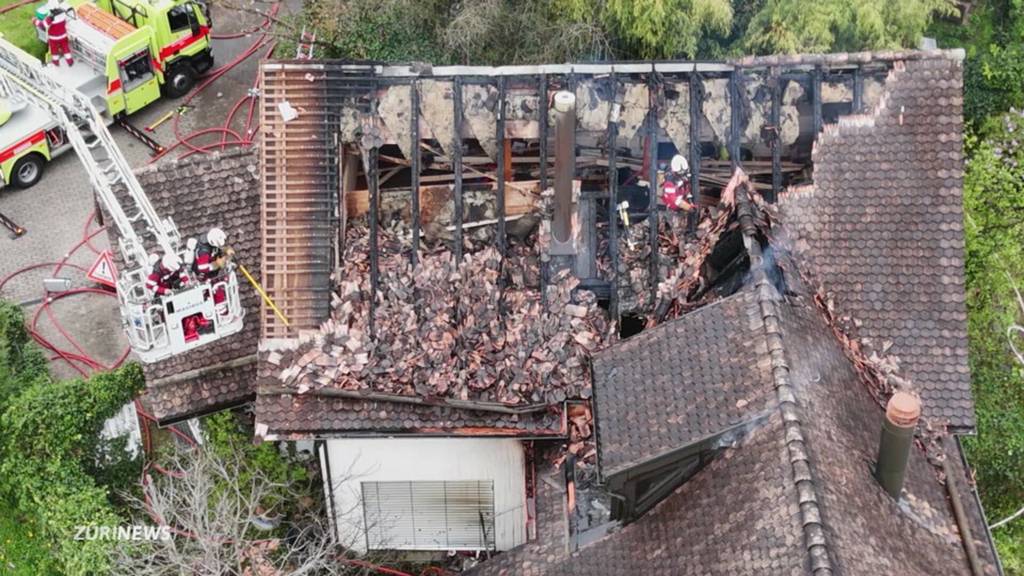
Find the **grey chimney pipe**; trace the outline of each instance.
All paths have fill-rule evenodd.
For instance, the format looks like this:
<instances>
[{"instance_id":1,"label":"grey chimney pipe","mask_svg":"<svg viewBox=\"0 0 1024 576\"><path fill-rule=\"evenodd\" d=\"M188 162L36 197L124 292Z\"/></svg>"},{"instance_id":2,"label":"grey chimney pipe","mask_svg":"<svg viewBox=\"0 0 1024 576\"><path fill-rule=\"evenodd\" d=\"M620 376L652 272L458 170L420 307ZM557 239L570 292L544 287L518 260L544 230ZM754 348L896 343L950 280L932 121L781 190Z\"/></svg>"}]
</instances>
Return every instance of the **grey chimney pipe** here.
<instances>
[{"instance_id":1,"label":"grey chimney pipe","mask_svg":"<svg viewBox=\"0 0 1024 576\"><path fill-rule=\"evenodd\" d=\"M554 244L565 244L571 242L572 192L575 163L575 152L574 147L576 120L576 99L573 93L566 91L558 91L554 97L554 118L556 127L555 146L554 212L551 230Z\"/></svg>"},{"instance_id":2,"label":"grey chimney pipe","mask_svg":"<svg viewBox=\"0 0 1024 576\"><path fill-rule=\"evenodd\" d=\"M884 489L895 499L899 500L902 489L915 429L921 412L921 403L918 397L906 392L896 392L888 402L881 433L875 476Z\"/></svg>"}]
</instances>

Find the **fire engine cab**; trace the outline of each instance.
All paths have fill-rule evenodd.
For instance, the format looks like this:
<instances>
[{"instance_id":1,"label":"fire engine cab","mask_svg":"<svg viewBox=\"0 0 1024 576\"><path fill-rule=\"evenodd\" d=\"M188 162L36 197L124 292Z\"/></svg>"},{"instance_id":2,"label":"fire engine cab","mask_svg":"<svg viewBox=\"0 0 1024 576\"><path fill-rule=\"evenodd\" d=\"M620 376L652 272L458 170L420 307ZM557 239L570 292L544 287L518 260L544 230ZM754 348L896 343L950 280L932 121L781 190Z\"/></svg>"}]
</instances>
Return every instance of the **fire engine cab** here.
<instances>
[{"instance_id":1,"label":"fire engine cab","mask_svg":"<svg viewBox=\"0 0 1024 576\"><path fill-rule=\"evenodd\" d=\"M119 234L118 249L124 260L116 282L123 326L133 350L143 362L154 362L180 354L236 333L243 328L244 310L240 303L234 264L228 260L224 269L214 277L195 281L165 294L155 295L145 288L146 279L151 270L150 249L188 261L192 252L172 220L157 213L107 129L105 118L96 109L93 99L77 89L66 86L51 74L51 69L0 37L0 101L7 102L12 114L31 119L36 110L45 114L79 157L98 198L106 209ZM27 128L41 130L46 144L50 128L40 118L38 123ZM113 190L122 185L127 194L120 198ZM203 331L187 330L194 323L203 324ZM31 139L15 148L36 146Z\"/></svg>"},{"instance_id":2,"label":"fire engine cab","mask_svg":"<svg viewBox=\"0 0 1024 576\"><path fill-rule=\"evenodd\" d=\"M210 21L205 3L190 0L69 0L66 5L66 31L74 66L61 61L58 65L48 64L42 69L54 82L85 95L108 125L119 116L133 114L165 95L172 98L183 96L193 87L197 78L212 67L214 62L210 40ZM0 182L24 188L34 185L41 178L46 163L69 148L61 127L43 109L32 103L13 101L9 98L0 102ZM50 12L44 3L36 11L36 21L45 21ZM39 40L46 42L46 32L38 27Z\"/></svg>"}]
</instances>

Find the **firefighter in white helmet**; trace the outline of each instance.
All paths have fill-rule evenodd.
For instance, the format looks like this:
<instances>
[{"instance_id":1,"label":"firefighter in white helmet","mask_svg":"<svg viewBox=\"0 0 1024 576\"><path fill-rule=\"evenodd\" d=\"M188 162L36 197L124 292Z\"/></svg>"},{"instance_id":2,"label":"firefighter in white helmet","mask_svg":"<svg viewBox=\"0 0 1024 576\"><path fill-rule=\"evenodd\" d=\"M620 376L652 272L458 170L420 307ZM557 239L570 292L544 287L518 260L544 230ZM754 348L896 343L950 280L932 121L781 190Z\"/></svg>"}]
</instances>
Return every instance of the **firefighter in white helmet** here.
<instances>
[{"instance_id":1,"label":"firefighter in white helmet","mask_svg":"<svg viewBox=\"0 0 1024 576\"><path fill-rule=\"evenodd\" d=\"M221 272L225 268L230 257L234 255L234 251L229 247L225 247L227 236L223 230L215 227L210 229L203 240L197 243L194 250L194 257L192 265L193 271L200 281L216 280ZM218 314L225 315L228 311L224 287L222 285L214 293L214 300Z\"/></svg>"},{"instance_id":2,"label":"firefighter in white helmet","mask_svg":"<svg viewBox=\"0 0 1024 576\"><path fill-rule=\"evenodd\" d=\"M34 24L40 29L46 32L48 45L53 65L58 67L60 56L64 56L68 66L73 66L73 59L67 34L67 15L69 8L65 3L59 0L50 0L47 4L48 15L42 20L33 18Z\"/></svg>"},{"instance_id":3,"label":"firefighter in white helmet","mask_svg":"<svg viewBox=\"0 0 1024 576\"><path fill-rule=\"evenodd\" d=\"M694 209L690 187L690 171L686 158L677 154L671 160L668 173L664 177L661 197L663 202L669 209L687 211Z\"/></svg>"},{"instance_id":4,"label":"firefighter in white helmet","mask_svg":"<svg viewBox=\"0 0 1024 576\"><path fill-rule=\"evenodd\" d=\"M189 281L188 271L182 266L181 260L176 254L168 253L162 256L159 262L155 263L146 281L146 288L156 296L163 296L173 291L185 287Z\"/></svg>"}]
</instances>

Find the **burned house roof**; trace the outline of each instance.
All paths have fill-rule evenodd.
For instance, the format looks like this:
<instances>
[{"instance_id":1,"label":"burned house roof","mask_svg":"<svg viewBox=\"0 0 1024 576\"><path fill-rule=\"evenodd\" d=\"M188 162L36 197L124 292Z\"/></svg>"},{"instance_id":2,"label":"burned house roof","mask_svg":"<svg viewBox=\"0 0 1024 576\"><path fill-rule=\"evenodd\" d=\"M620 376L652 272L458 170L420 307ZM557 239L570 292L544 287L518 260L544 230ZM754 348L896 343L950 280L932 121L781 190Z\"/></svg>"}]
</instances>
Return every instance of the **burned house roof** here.
<instances>
[{"instance_id":1,"label":"burned house roof","mask_svg":"<svg viewBox=\"0 0 1024 576\"><path fill-rule=\"evenodd\" d=\"M602 477L635 468L644 455L622 465L621 451L639 438L655 446L678 449L730 431L735 421L751 423L707 465L641 517L600 540L551 562L514 549L498 562L485 562L474 574L817 574L903 574L970 573L962 535L971 530L971 544L980 559L980 574L999 574L998 562L955 441L945 438L926 450L913 448L901 500L892 500L872 475L883 413L813 295L795 271L795 262L777 246L778 259L785 261L785 286L781 293L767 272L751 218L746 221L754 266L749 285L735 295L669 323L671 330L649 330L645 340L628 339L611 347L602 356L637 354L640 345L651 358L639 372L618 372L599 356L595 363L595 397ZM672 416L656 406L677 404L714 389L733 389L734 372L680 368L680 364L718 364L711 354L721 354L756 374L769 362L773 400L762 419L763 404L741 404L745 411L719 420L720 407L712 399L703 415L700 407L677 412L686 415L677 426L665 425ZM758 330L764 339L750 346L755 352L735 354L735 339L748 340ZM965 526L960 525L949 500L954 496L966 503ZM721 315L719 327L700 340L709 312ZM708 356L679 360L692 354L696 339ZM950 459L949 477L937 461Z\"/></svg>"},{"instance_id":2,"label":"burned house roof","mask_svg":"<svg viewBox=\"0 0 1024 576\"><path fill-rule=\"evenodd\" d=\"M760 147L760 181L748 183L740 215L762 223L738 236L730 213L706 212L697 229L715 220L694 254L675 253L672 258L695 260L673 276L637 275L647 291L632 299L639 308L661 296L666 277L674 316L683 315L600 352L594 359L595 424L602 477L613 478L692 446L716 456L652 508L602 540L574 551L563 496L538 483L537 500L538 539L484 563L476 571L483 574L829 574L946 573L967 566L961 527L949 507L950 494L962 495L984 575L999 569L957 445L946 437L912 455L903 499L897 503L880 488L871 473L883 413L861 358L852 360L850 342L879 341L879 349L899 358L899 381L916 389L937 432L947 420L958 433L974 426L964 350L960 148L961 52L894 53L756 58L727 63L642 63L491 68L346 65L338 62L265 63L264 69L289 79L263 105L272 114L294 94L300 105L295 130L323 130L320 146L339 133L346 156L367 155L366 189L350 197L373 215L372 179L400 181L391 192L405 202L414 184L402 181L409 162L397 157L421 145L431 153L411 157L429 164L431 182L453 191L470 178L501 190L500 166L543 181L548 161L536 111L553 89L572 89L582 101L576 170L589 173L591 188L579 197L606 198L607 168L617 168L607 138L623 130L617 167L645 180L640 148L670 143L691 154L697 203L709 208L730 174L730 162L717 161L723 147L742 167L745 151ZM368 390L358 381L338 386L330 351L346 342L330 336L347 322L331 325L283 352L269 345L262 353L257 420L280 437L364 433L508 433L510 419L527 435L553 430L553 418L535 426L504 411L475 411L411 378L408 390ZM689 313L727 287L708 280L708 255L726 242L748 248L747 262L762 273L732 295ZM615 261L615 214L611 215L596 265L615 301L621 280L636 280ZM809 174L814 183L783 193L777 212L756 212L748 199L753 186L770 198L783 185L764 181L782 171L791 182ZM806 140L809 162L779 167L764 158L776 128L785 147ZM457 102L475 110L514 83L507 117L482 109L480 117L460 118ZM522 145L509 162L496 161L501 141L487 141L500 116L506 136ZM659 251L659 233L623 234L624 244L638 243L637 254ZM786 283L764 276L774 251ZM744 260L727 257L713 271L724 277ZM619 122L612 122L610 95L620 95L624 109ZM948 491L937 458L953 462ZM781 116L772 127L771 98L781 98ZM338 186L323 187L318 201L331 203ZM844 108L834 126L821 108ZM647 128L640 122L652 104L660 107ZM309 95L317 90L340 96L325 101ZM555 405L562 399L544 394L535 401ZM321 154L325 163L340 162L333 150ZM700 152L706 143L716 150L716 159ZM461 235L452 239L455 252L465 247ZM287 177L273 191L287 194Z\"/></svg>"},{"instance_id":3,"label":"burned house roof","mask_svg":"<svg viewBox=\"0 0 1024 576\"><path fill-rule=\"evenodd\" d=\"M250 151L232 151L147 167L137 172L137 177L155 209L161 216L173 219L183 238L201 237L212 227L221 227L227 234L229 243L236 251L236 259L254 269L260 260L261 238L259 233L260 201L255 154ZM162 425L249 402L254 398L256 369L255 354L259 337L259 297L254 291L241 286L240 296L247 315L244 328L238 333L184 354L143 366L147 384L143 401ZM116 245L116 232L110 231L111 243Z\"/></svg>"},{"instance_id":4,"label":"burned house roof","mask_svg":"<svg viewBox=\"0 0 1024 576\"><path fill-rule=\"evenodd\" d=\"M962 193L962 68L958 61L941 58L906 62L891 73L883 101L873 113L842 118L838 124L827 126L814 147L814 184L781 195L778 207L798 254L809 263L807 268L834 298L837 312L857 320L857 336L873 339L878 347L891 342L890 354L898 357L906 375L922 390L926 413L958 429L973 430L974 418L967 354Z\"/></svg>"},{"instance_id":5,"label":"burned house roof","mask_svg":"<svg viewBox=\"0 0 1024 576\"><path fill-rule=\"evenodd\" d=\"M618 155L619 168L642 180L640 151L652 138L691 156L691 165L700 170L695 199L704 206L714 205L717 188L727 182L729 165L701 152L707 143L739 155L739 146L763 157L772 146L772 122L778 122L779 142L789 151L780 169L789 181L811 173L813 192L788 192L779 210L812 265L807 268L834 295L837 314L857 318L865 335L888 342L926 398L926 409L966 432L973 428L963 335L962 231L959 225L961 52L899 52L751 58L719 63L628 63L490 68L352 64L337 61L265 62L262 70L274 87L262 103L269 130L264 131L265 235L297 250L295 259L276 253L263 260L268 289L303 330L314 330L332 320L327 298L298 289L314 281L317 294L331 284L327 237L345 232L331 228L330 207L337 203L343 222L375 212L383 227L382 209L397 199L408 222L412 187L419 183L420 215L412 217L414 230L428 231L426 198L440 192L449 206L482 185L492 194L504 186L506 206L513 191L542 189L548 172L534 167L545 161L541 91L573 88L579 100L576 175L594 182L609 165L606 149L612 99L623 104L615 132L629 152ZM315 401L270 397L258 404L270 431L331 430L347 433L366 422L381 430L441 422L442 416L421 421L402 410L376 409L381 399L337 398ZM641 315L663 279L635 270L622 271L606 241L627 252L624 240L598 237L601 252L586 278L611 285L613 303ZM266 308L260 318L268 339L295 338ZM651 251L635 226L622 236L645 262ZM454 253L462 249L464 230L453 224L447 233ZM758 190L769 196L776 186L764 181L766 161L760 159ZM268 390L281 385L282 364L265 374ZM292 171L290 158L308 157L318 168ZM503 89L507 98L508 116L494 113ZM838 120L821 134L803 127ZM286 214L291 205L307 219L301 223ZM328 407L322 418L310 418L312 406ZM771 98L780 98L779 118L773 120ZM288 146L294 137L311 142L310 147ZM299 116L287 120L281 108L293 108ZM431 398L437 391L415 390L414 396ZM941 309L926 305L933 296L944 304ZM657 106L656 124L643 120ZM309 390L324 385L310 374ZM367 418L375 409L390 421ZM376 205L370 201L373 185L379 187ZM526 403L562 401L544 396ZM897 233L891 228L903 220L909 224ZM453 105L459 87L462 107ZM505 162L495 162L504 146ZM508 141L494 138L500 128ZM640 285L635 294L618 293ZM495 220L493 210L481 222ZM336 203L341 187L345 202Z\"/></svg>"}]
</instances>

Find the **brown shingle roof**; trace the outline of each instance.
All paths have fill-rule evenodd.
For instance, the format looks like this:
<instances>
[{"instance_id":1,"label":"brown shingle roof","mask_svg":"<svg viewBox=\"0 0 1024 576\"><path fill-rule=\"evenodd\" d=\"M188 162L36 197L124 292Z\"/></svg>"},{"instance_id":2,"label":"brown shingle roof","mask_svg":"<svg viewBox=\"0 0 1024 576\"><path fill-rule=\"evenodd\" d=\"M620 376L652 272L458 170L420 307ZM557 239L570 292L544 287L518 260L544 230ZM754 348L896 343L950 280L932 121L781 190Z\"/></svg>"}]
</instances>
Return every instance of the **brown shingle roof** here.
<instances>
[{"instance_id":1,"label":"brown shingle roof","mask_svg":"<svg viewBox=\"0 0 1024 576\"><path fill-rule=\"evenodd\" d=\"M137 176L155 209L161 216L173 219L183 238L203 236L211 227L220 226L228 234L228 243L236 250L236 259L255 271L260 261L261 241L259 232L260 198L256 157L252 151L233 151L148 167L137 172ZM244 328L239 333L181 355L143 366L148 386L142 399L162 425L248 402L254 397L256 371L255 356L259 335L259 296L247 285L240 285L240 297L246 312ZM196 374L182 381L175 377L183 374ZM110 231L112 244L116 243L115 233ZM230 367L216 368L230 362Z\"/></svg>"},{"instance_id":2,"label":"brown shingle roof","mask_svg":"<svg viewBox=\"0 0 1024 576\"><path fill-rule=\"evenodd\" d=\"M645 461L754 419L776 403L771 371L762 321L754 292L746 290L707 306L687 315L645 331L599 353L594 358L594 397L600 411L597 422L601 471L605 478Z\"/></svg>"},{"instance_id":3,"label":"brown shingle roof","mask_svg":"<svg viewBox=\"0 0 1024 576\"><path fill-rule=\"evenodd\" d=\"M974 429L974 418L967 356L962 197L962 67L958 59L938 58L910 61L896 68L886 83L886 95L875 114L842 118L838 125L827 127L814 146L814 185L781 196L779 214L795 241L795 248L807 270L835 296L837 312L861 323L856 335L894 344L889 353L901 359L901 368L923 394L926 414L962 430Z\"/></svg>"},{"instance_id":4,"label":"brown shingle roof","mask_svg":"<svg viewBox=\"0 0 1024 576\"><path fill-rule=\"evenodd\" d=\"M555 562L542 563L536 555L512 551L505 560L484 563L475 574L564 574L595 575L642 574L747 575L812 573L808 520L819 522L830 569L820 573L930 575L967 573L966 556L939 471L919 449L912 450L903 499L897 503L878 485L872 473L883 414L817 309L803 297L785 302L775 292L773 306L793 401L788 409L775 411L736 448L729 449L641 518L609 536ZM997 574L994 553L984 534L983 516L966 491L967 477L958 463L956 470L985 574ZM657 349L665 351L664 366L671 366L671 357L686 351L686 344L663 331ZM631 401L643 405L674 400L641 385ZM625 409L619 404L605 404L598 390L597 419ZM743 333L749 329L740 316L725 319L730 329ZM802 460L794 460L795 429L802 436ZM947 443L947 458L959 458L955 448ZM808 516L805 507L814 502L818 512ZM687 381L680 381L680 395L686 395ZM603 429L599 440L604 443L609 435Z\"/></svg>"},{"instance_id":5,"label":"brown shingle roof","mask_svg":"<svg viewBox=\"0 0 1024 576\"><path fill-rule=\"evenodd\" d=\"M564 574L601 575L658 574L683 576L736 575L804 575L805 554L803 550L797 493L791 480L780 414L776 412L737 449L727 451L637 521L570 556L565 550L555 561L530 549L531 543L482 564L473 574L510 576L527 575L532 576ZM538 515L538 530L543 519Z\"/></svg>"},{"instance_id":6,"label":"brown shingle roof","mask_svg":"<svg viewBox=\"0 0 1024 576\"><path fill-rule=\"evenodd\" d=\"M550 437L565 435L561 406L554 406L549 410L523 415L498 414L441 406L423 406L404 403L372 400L328 398L309 395L259 393L256 403L257 424L266 426L266 434L280 438L303 437L353 436L362 434L473 435Z\"/></svg>"},{"instance_id":7,"label":"brown shingle roof","mask_svg":"<svg viewBox=\"0 0 1024 576\"><path fill-rule=\"evenodd\" d=\"M999 574L998 559L986 533L983 513L967 487L970 483L954 443L947 438L929 454L912 448L902 497L896 502L880 487L873 474L883 412L820 310L815 306L791 256L776 246L777 259L786 262L785 299L761 266L773 266L776 259L763 259L754 223L756 214L745 187L737 193L739 215L753 268L750 275L753 285L742 289L754 295L768 350L739 356L756 365L764 355L770 357L778 409L750 433L741 446L728 450L642 517L604 539L554 563L534 568L536 574L803 574L900 574L925 576L940 573L971 573L960 526L948 500L952 490L963 500L983 575ZM641 343L650 355L640 372L644 377L621 376L616 382L625 388L609 398L597 387L595 397L600 443L610 443L610 455L628 444L636 433L618 424L634 408L679 403L677 399L701 393L707 382L679 377L679 389L648 385L648 381L675 380L689 342L675 329L656 331ZM752 327L742 314L723 315L720 330L747 335ZM478 574L517 574L507 562L479 567ZM953 460L953 484L933 461L936 456ZM667 416L650 424L634 419L633 426L659 428ZM674 429L662 433L686 443L687 434ZM694 327L701 325L700 310L682 318L679 326L692 316ZM628 340L612 347L638 353ZM719 304L749 300L742 292ZM932 400L926 393L922 399L926 408Z\"/></svg>"}]
</instances>

